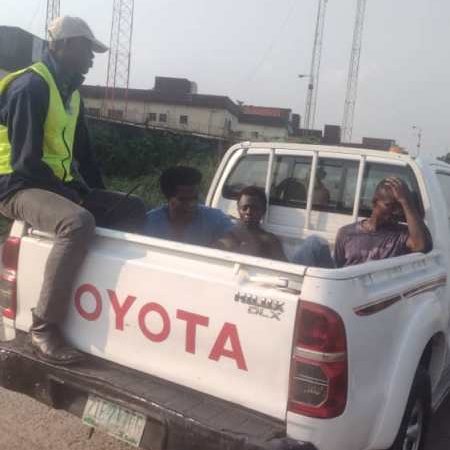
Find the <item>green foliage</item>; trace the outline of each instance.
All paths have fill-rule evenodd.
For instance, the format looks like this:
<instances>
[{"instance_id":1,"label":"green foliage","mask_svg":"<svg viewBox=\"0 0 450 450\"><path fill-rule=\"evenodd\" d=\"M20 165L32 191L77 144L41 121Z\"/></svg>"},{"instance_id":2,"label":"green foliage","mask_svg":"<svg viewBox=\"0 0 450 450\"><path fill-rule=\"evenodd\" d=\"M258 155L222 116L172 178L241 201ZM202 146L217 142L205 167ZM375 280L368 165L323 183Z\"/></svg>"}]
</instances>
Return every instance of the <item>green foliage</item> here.
<instances>
[{"instance_id":1,"label":"green foliage","mask_svg":"<svg viewBox=\"0 0 450 450\"><path fill-rule=\"evenodd\" d=\"M133 193L142 197L149 207L157 206L165 201L160 192L159 185L159 176L166 168L176 165L185 165L195 167L203 173L202 194L205 196L221 156L217 150L217 142L190 136L177 135L129 127L96 123L90 126L94 146L99 163L105 176L105 180L109 189L127 192L138 186Z\"/></svg>"}]
</instances>

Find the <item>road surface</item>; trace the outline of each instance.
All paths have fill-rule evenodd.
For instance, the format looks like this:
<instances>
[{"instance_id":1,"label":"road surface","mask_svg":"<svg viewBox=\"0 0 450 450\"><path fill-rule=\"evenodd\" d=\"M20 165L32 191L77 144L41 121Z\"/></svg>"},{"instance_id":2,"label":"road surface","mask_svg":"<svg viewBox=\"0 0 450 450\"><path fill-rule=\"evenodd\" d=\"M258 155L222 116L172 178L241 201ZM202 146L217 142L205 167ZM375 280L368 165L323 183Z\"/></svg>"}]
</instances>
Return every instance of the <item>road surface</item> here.
<instances>
[{"instance_id":1,"label":"road surface","mask_svg":"<svg viewBox=\"0 0 450 450\"><path fill-rule=\"evenodd\" d=\"M0 450L9 450L130 450L131 447L96 431L89 439L90 428L82 424L80 419L64 412L53 410L25 396L0 389Z\"/></svg>"},{"instance_id":2,"label":"road surface","mask_svg":"<svg viewBox=\"0 0 450 450\"><path fill-rule=\"evenodd\" d=\"M25 396L0 389L0 449L17 450L131 450L131 447L97 431L90 437L90 428L83 425L79 419L64 412L52 410ZM448 450L450 446L450 398L440 409L434 417L428 443L426 450Z\"/></svg>"}]
</instances>

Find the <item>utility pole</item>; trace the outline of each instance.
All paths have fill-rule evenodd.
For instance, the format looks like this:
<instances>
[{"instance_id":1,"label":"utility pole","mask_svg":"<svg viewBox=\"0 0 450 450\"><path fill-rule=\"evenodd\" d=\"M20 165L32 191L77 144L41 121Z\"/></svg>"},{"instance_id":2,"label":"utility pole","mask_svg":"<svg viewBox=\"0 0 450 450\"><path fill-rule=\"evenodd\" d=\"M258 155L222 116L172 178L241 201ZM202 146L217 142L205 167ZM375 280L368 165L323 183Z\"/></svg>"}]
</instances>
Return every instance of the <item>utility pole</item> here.
<instances>
[{"instance_id":1,"label":"utility pole","mask_svg":"<svg viewBox=\"0 0 450 450\"><path fill-rule=\"evenodd\" d=\"M134 0L114 0L110 41L110 47L107 74L106 90L104 106L104 110L108 115L108 110L114 110L114 103L119 100L124 103L124 116L126 115L128 103L128 92L130 75L131 59L131 53L133 29L134 11ZM117 88L121 88L120 92Z\"/></svg>"},{"instance_id":2,"label":"utility pole","mask_svg":"<svg viewBox=\"0 0 450 450\"><path fill-rule=\"evenodd\" d=\"M317 103L317 98L320 70L322 49L323 45L323 36L324 32L326 11L328 0L319 0L317 18L311 63L307 95L304 122L304 129L314 129ZM305 77L304 75L299 77Z\"/></svg>"},{"instance_id":3,"label":"utility pole","mask_svg":"<svg viewBox=\"0 0 450 450\"><path fill-rule=\"evenodd\" d=\"M414 125L411 127L415 130L417 130L417 156L421 154L420 153L422 142L422 131L423 131L421 127Z\"/></svg>"},{"instance_id":4,"label":"utility pole","mask_svg":"<svg viewBox=\"0 0 450 450\"><path fill-rule=\"evenodd\" d=\"M47 41L49 38L48 33L48 29L49 25L53 22L54 19L60 16L60 0L47 0L46 18L45 27L45 34Z\"/></svg>"},{"instance_id":5,"label":"utility pole","mask_svg":"<svg viewBox=\"0 0 450 450\"><path fill-rule=\"evenodd\" d=\"M357 98L358 79L359 75L360 59L362 47L362 41L367 0L357 0L357 8L354 31L353 38L353 42L349 67L347 86L347 90L345 102L342 129L343 142L351 142L352 138L355 110Z\"/></svg>"}]
</instances>

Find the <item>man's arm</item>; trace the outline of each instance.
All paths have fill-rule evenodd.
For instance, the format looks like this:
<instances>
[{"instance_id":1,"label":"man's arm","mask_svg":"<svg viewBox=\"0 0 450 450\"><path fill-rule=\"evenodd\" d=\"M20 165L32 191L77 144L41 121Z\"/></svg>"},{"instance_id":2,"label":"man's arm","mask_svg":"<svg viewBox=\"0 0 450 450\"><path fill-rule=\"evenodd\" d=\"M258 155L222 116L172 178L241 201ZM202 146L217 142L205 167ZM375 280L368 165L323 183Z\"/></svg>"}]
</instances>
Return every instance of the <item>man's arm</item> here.
<instances>
[{"instance_id":1,"label":"man's arm","mask_svg":"<svg viewBox=\"0 0 450 450\"><path fill-rule=\"evenodd\" d=\"M409 236L406 242L406 245L411 252L426 252L430 251L432 246L429 232L425 224L421 218L412 200L411 194L406 184L398 178L391 177L387 179L386 183L392 191L394 198L398 201L402 208L407 222Z\"/></svg>"},{"instance_id":2,"label":"man's arm","mask_svg":"<svg viewBox=\"0 0 450 450\"><path fill-rule=\"evenodd\" d=\"M288 261L282 247L282 245L278 237L273 234L270 234L269 244L270 252L270 258L275 260L287 262Z\"/></svg>"},{"instance_id":3,"label":"man's arm","mask_svg":"<svg viewBox=\"0 0 450 450\"><path fill-rule=\"evenodd\" d=\"M15 173L29 181L30 185L52 191L78 203L79 199L77 193L66 187L54 174L51 169L42 159L43 153L44 127L49 105L49 89L45 82L36 75L30 73L24 75L12 83L7 93L7 120L8 136L11 146L11 164Z\"/></svg>"},{"instance_id":4,"label":"man's arm","mask_svg":"<svg viewBox=\"0 0 450 450\"><path fill-rule=\"evenodd\" d=\"M85 118L83 101L80 101L80 111L75 134L74 147L74 158L78 164L79 173L90 188L105 189L105 187L98 164L91 145L91 141Z\"/></svg>"},{"instance_id":5,"label":"man's arm","mask_svg":"<svg viewBox=\"0 0 450 450\"><path fill-rule=\"evenodd\" d=\"M211 245L218 241L233 229L234 225L230 218L224 213L219 209L214 208L210 208L206 210L211 222L212 239L210 243Z\"/></svg>"},{"instance_id":6,"label":"man's arm","mask_svg":"<svg viewBox=\"0 0 450 450\"><path fill-rule=\"evenodd\" d=\"M235 224L224 236L211 245L213 246L211 247L232 252L242 253L240 248L242 243L246 241L248 234L244 229L243 231L239 224Z\"/></svg>"}]
</instances>

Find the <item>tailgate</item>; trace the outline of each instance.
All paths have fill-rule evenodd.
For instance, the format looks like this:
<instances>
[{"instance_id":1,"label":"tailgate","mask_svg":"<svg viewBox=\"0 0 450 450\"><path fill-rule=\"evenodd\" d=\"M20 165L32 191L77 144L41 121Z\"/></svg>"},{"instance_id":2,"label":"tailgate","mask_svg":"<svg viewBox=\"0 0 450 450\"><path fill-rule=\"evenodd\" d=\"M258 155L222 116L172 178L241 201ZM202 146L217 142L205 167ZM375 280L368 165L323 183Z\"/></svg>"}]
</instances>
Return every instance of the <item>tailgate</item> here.
<instances>
[{"instance_id":1,"label":"tailgate","mask_svg":"<svg viewBox=\"0 0 450 450\"><path fill-rule=\"evenodd\" d=\"M145 416L145 423L139 448L151 450L268 450L277 439L286 435L286 426L284 421L277 420L198 392L92 356L84 364L65 368L43 363L31 352L26 334L20 332L14 341L0 344L2 356L0 363L0 385L4 387L27 395L55 408L65 410L79 417L84 417L88 401L101 398L106 412L102 417L108 417L110 422L119 426L101 430L112 432L113 436L123 440L123 431L136 430L125 411ZM287 450L307 450L311 447L298 444L294 447L290 445L279 447Z\"/></svg>"},{"instance_id":2,"label":"tailgate","mask_svg":"<svg viewBox=\"0 0 450 450\"><path fill-rule=\"evenodd\" d=\"M79 275L71 297L70 310L65 329L71 341L82 350L109 360L244 406L279 419L285 419L294 326L302 272L301 268L292 265L132 235L124 242L122 233L101 230ZM18 310L17 327L26 330L30 323L30 308L36 304L42 279L45 261L52 244L50 240L27 237L22 240L19 263Z\"/></svg>"}]
</instances>

